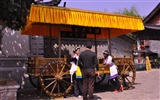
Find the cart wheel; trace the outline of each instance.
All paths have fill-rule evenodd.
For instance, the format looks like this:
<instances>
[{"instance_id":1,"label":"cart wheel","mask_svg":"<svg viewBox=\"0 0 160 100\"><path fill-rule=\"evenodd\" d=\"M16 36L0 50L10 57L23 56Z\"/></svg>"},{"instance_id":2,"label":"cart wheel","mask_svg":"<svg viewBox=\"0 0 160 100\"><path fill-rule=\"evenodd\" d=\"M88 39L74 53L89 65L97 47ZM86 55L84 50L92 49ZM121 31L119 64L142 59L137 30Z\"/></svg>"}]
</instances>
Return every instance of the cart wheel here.
<instances>
[{"instance_id":1,"label":"cart wheel","mask_svg":"<svg viewBox=\"0 0 160 100\"><path fill-rule=\"evenodd\" d=\"M60 97L65 96L71 91L73 84L72 84L70 79L71 77L70 75L68 66L64 63L62 62L64 61L54 61L50 63L47 63L42 71L41 70L40 80L42 88L45 92L47 95L55 97Z\"/></svg>"},{"instance_id":2,"label":"cart wheel","mask_svg":"<svg viewBox=\"0 0 160 100\"><path fill-rule=\"evenodd\" d=\"M118 67L119 73L119 79L122 86L123 84L123 89L129 89L131 86L132 88L132 86L134 83L136 75L136 70L134 66L135 65L130 64L132 63L126 62L125 61L124 65Z\"/></svg>"},{"instance_id":3,"label":"cart wheel","mask_svg":"<svg viewBox=\"0 0 160 100\"><path fill-rule=\"evenodd\" d=\"M38 89L42 88L41 87L40 83L39 76L35 76L29 75L29 80L32 85L33 86Z\"/></svg>"},{"instance_id":4,"label":"cart wheel","mask_svg":"<svg viewBox=\"0 0 160 100\"><path fill-rule=\"evenodd\" d=\"M100 76L98 78L96 74L95 83L97 86L99 83L100 85L101 81L102 83L105 78L106 74L100 74Z\"/></svg>"}]
</instances>

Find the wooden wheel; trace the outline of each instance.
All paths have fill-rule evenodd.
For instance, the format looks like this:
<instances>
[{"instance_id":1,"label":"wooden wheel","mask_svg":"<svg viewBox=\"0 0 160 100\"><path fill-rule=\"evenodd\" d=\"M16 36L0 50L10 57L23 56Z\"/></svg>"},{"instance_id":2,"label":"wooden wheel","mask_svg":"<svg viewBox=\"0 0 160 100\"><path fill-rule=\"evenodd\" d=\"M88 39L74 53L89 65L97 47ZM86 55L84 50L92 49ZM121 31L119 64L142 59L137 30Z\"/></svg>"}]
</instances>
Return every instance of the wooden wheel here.
<instances>
[{"instance_id":1,"label":"wooden wheel","mask_svg":"<svg viewBox=\"0 0 160 100\"><path fill-rule=\"evenodd\" d=\"M39 76L37 76L29 75L29 80L32 85L33 86L38 89L42 88L41 87L40 83Z\"/></svg>"},{"instance_id":2,"label":"wooden wheel","mask_svg":"<svg viewBox=\"0 0 160 100\"><path fill-rule=\"evenodd\" d=\"M73 85L70 80L69 68L68 67L63 61L57 61L59 60L55 61L54 61L50 63L47 63L42 71L40 76L40 80L42 88L48 96L49 95L55 97L61 97L67 95L71 90Z\"/></svg>"},{"instance_id":3,"label":"wooden wheel","mask_svg":"<svg viewBox=\"0 0 160 100\"><path fill-rule=\"evenodd\" d=\"M97 85L101 83L101 81L102 83L105 78L106 74L100 74L100 76L98 78L96 74L95 81L96 86Z\"/></svg>"},{"instance_id":4,"label":"wooden wheel","mask_svg":"<svg viewBox=\"0 0 160 100\"><path fill-rule=\"evenodd\" d=\"M124 88L125 89L129 89L131 86L132 88L132 86L134 83L136 75L136 70L132 63L128 62L124 62L123 65L118 67L119 73L119 77L120 81Z\"/></svg>"}]
</instances>

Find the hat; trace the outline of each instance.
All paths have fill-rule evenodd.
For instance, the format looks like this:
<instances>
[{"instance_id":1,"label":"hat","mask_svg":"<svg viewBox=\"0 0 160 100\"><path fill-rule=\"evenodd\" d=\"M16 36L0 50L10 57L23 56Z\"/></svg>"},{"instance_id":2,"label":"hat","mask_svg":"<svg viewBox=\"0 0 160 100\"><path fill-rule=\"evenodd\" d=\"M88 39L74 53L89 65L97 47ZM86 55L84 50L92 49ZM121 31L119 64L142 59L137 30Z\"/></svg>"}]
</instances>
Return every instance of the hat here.
<instances>
[{"instance_id":1,"label":"hat","mask_svg":"<svg viewBox=\"0 0 160 100\"><path fill-rule=\"evenodd\" d=\"M106 50L102 53L104 54L108 54L110 53Z\"/></svg>"},{"instance_id":2,"label":"hat","mask_svg":"<svg viewBox=\"0 0 160 100\"><path fill-rule=\"evenodd\" d=\"M89 40L86 44L86 48L91 48L92 46L92 44Z\"/></svg>"},{"instance_id":3,"label":"hat","mask_svg":"<svg viewBox=\"0 0 160 100\"><path fill-rule=\"evenodd\" d=\"M79 49L81 48L77 47L73 50L73 54L74 53Z\"/></svg>"}]
</instances>

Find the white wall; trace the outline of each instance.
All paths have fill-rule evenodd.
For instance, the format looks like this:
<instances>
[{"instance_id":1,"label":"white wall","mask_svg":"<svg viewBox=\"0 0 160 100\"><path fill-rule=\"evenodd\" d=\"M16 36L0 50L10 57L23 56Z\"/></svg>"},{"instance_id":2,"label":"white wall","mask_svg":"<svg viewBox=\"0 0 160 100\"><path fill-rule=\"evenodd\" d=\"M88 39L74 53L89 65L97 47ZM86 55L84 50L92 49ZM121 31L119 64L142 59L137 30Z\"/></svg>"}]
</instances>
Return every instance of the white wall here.
<instances>
[{"instance_id":1,"label":"white wall","mask_svg":"<svg viewBox=\"0 0 160 100\"><path fill-rule=\"evenodd\" d=\"M150 50L159 54L160 57L160 40L151 40L150 43Z\"/></svg>"},{"instance_id":2,"label":"white wall","mask_svg":"<svg viewBox=\"0 0 160 100\"><path fill-rule=\"evenodd\" d=\"M27 35L21 35L19 31L15 31L8 28L5 28L3 31L4 34L2 40L2 50L5 54L7 56L27 56L27 55L29 51L29 39Z\"/></svg>"}]
</instances>

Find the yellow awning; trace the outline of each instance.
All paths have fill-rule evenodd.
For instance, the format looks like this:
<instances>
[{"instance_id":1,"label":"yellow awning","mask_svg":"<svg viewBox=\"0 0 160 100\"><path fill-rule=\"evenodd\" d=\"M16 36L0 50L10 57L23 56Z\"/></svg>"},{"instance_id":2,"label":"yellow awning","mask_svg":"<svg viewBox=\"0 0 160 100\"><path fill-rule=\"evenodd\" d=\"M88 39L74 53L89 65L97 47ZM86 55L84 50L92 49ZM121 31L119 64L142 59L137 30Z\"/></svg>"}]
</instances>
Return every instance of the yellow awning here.
<instances>
[{"instance_id":1,"label":"yellow awning","mask_svg":"<svg viewBox=\"0 0 160 100\"><path fill-rule=\"evenodd\" d=\"M144 26L141 18L134 17L117 14L113 14L109 13L99 12L84 10L70 8L60 7L48 6L36 5L32 5L30 11L29 18L27 24L25 28L22 32L22 34L31 35L36 35L49 36L50 32L50 27L48 26L52 25L52 36L58 36L58 25L56 24L60 24L61 26L61 31L65 30L70 31L71 31L71 25L83 26L88 27L96 27L101 28L101 34L96 36L98 37L96 38L107 38L108 36L108 28L110 29L111 37L113 37L129 33L141 30L144 30ZM87 38L93 38L95 37L91 34L87 34Z\"/></svg>"}]
</instances>

